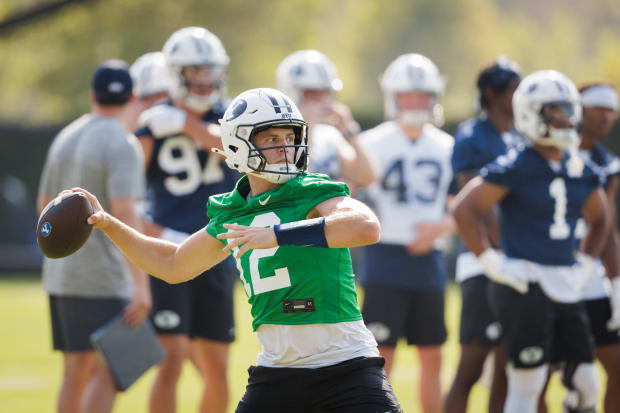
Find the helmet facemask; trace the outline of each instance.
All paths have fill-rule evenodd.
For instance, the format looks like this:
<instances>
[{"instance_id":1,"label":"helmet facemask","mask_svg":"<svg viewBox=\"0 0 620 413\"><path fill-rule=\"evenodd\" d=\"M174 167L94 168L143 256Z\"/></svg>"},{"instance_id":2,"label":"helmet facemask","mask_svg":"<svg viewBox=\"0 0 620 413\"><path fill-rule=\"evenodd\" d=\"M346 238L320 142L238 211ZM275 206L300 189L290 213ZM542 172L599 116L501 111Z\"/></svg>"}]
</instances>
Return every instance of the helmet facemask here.
<instances>
[{"instance_id":1,"label":"helmet facemask","mask_svg":"<svg viewBox=\"0 0 620 413\"><path fill-rule=\"evenodd\" d=\"M183 100L184 104L190 109L198 113L203 113L208 111L225 94L226 76L226 65L191 65L193 66L175 67L177 87L173 89L175 92L175 98ZM192 92L192 87L200 89L208 89L208 93L196 93Z\"/></svg>"},{"instance_id":2,"label":"helmet facemask","mask_svg":"<svg viewBox=\"0 0 620 413\"><path fill-rule=\"evenodd\" d=\"M256 125L240 125L236 128L235 135L239 144L247 147L247 173L260 177L272 183L284 183L298 175L306 171L308 162L307 125L304 121L295 121L283 123L280 121L272 121ZM258 149L254 144L254 139L257 134L270 128L292 129L295 135L293 144L269 146ZM281 149L285 151L285 161L280 163L274 164L268 163L267 158L263 152L269 150L277 150ZM294 152L290 160L287 151L290 148L294 148ZM236 153L239 148L229 146L229 149ZM239 165L232 166L237 170Z\"/></svg>"},{"instance_id":3,"label":"helmet facemask","mask_svg":"<svg viewBox=\"0 0 620 413\"><path fill-rule=\"evenodd\" d=\"M581 118L580 109L579 105L568 101L561 101L542 104L539 111L540 116L539 131L540 138L536 142L544 145L557 147L561 149L574 148L579 147L580 138L577 131L578 123Z\"/></svg>"}]
</instances>

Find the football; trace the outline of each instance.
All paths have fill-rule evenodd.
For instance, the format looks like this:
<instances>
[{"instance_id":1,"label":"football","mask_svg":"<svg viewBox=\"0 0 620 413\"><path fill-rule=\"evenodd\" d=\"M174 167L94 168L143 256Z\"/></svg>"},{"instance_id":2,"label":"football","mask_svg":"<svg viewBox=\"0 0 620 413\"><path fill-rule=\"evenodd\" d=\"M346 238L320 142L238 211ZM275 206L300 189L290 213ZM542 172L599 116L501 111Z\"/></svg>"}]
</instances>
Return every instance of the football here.
<instances>
[{"instance_id":1,"label":"football","mask_svg":"<svg viewBox=\"0 0 620 413\"><path fill-rule=\"evenodd\" d=\"M86 222L88 217L93 213L92 207L84 194L80 193L68 193L51 201L43 210L39 218L37 228L37 240L39 247L45 256L49 258L62 258L70 255L77 251L87 240L92 230L92 226Z\"/></svg>"}]
</instances>

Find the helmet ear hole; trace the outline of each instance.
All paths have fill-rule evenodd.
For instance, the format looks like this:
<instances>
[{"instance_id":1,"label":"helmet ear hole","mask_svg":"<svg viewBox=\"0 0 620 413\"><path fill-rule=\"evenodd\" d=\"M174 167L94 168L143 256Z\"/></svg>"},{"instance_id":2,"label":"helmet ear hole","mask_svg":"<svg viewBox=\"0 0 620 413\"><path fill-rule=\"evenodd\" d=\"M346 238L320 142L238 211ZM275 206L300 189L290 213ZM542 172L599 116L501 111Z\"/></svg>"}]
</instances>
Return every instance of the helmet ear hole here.
<instances>
[{"instance_id":1,"label":"helmet ear hole","mask_svg":"<svg viewBox=\"0 0 620 413\"><path fill-rule=\"evenodd\" d=\"M237 152L239 148L237 146L229 145L228 147L231 151L235 153Z\"/></svg>"}]
</instances>

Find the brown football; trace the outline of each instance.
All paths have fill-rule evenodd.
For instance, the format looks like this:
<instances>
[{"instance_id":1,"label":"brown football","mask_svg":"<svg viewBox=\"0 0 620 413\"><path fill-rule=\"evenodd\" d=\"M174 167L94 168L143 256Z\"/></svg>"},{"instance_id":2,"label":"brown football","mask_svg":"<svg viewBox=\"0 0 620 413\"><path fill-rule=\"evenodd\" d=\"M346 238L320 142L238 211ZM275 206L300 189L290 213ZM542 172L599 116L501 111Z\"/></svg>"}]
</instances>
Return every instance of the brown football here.
<instances>
[{"instance_id":1,"label":"brown football","mask_svg":"<svg viewBox=\"0 0 620 413\"><path fill-rule=\"evenodd\" d=\"M54 199L45 207L39 218L37 228L37 242L44 255L49 258L62 258L70 255L77 251L87 240L92 230L92 226L86 222L88 217L94 212L86 196L81 193L70 193Z\"/></svg>"}]
</instances>

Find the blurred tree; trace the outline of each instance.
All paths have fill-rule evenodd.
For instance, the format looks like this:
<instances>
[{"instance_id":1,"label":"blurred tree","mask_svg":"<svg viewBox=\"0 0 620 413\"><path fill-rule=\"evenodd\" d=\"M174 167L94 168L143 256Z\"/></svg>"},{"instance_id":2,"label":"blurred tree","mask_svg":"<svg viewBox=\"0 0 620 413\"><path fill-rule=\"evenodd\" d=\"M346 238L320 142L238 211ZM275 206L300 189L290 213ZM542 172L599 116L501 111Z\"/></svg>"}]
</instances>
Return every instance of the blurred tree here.
<instances>
[{"instance_id":1,"label":"blurred tree","mask_svg":"<svg viewBox=\"0 0 620 413\"><path fill-rule=\"evenodd\" d=\"M162 2L153 0L107 0L70 5L45 20L37 20L0 38L0 54L4 58L0 67L0 120L28 124L60 122L87 110L90 77L98 62L117 56L131 62L143 53L160 49L170 34L180 27L191 25L204 26L219 36L231 56L230 95L252 87L275 86L275 70L280 60L292 51L303 48L316 48L327 54L337 65L344 83L342 97L361 117L381 119L382 101L377 79L389 62L402 53L420 52L434 60L448 80L448 89L443 100L448 119L460 119L471 114L475 91L474 82L478 69L500 54L507 54L522 64L525 73L544 68L553 68L563 71L578 83L595 79L608 79L620 86L620 6L616 0L585 2L574 0L524 0L520 2L505 0L392 0L388 2L375 0L271 0L257 1L179 0ZM5 0L0 3L0 20L31 7L49 2L38 0Z\"/></svg>"}]
</instances>

